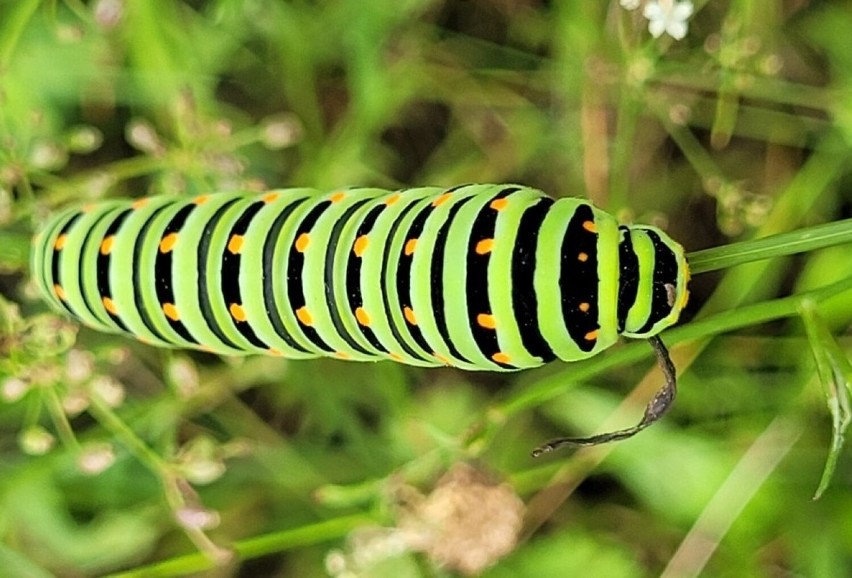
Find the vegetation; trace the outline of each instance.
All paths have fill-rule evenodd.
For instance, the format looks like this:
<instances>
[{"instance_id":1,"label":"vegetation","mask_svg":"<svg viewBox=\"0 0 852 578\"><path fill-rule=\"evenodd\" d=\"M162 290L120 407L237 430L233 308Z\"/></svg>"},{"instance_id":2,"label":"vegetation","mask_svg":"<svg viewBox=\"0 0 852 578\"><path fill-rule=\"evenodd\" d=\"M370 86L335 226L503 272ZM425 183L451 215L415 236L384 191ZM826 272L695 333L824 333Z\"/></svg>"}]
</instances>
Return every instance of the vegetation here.
<instances>
[{"instance_id":1,"label":"vegetation","mask_svg":"<svg viewBox=\"0 0 852 578\"><path fill-rule=\"evenodd\" d=\"M534 0L0 0L0 569L8 576L453 576L841 576L851 567L852 457L840 451L849 413L852 294L850 231L852 168L852 7L847 0L612 1ZM667 418L627 442L530 458L530 450L548 437L595 433L634 424L661 379L647 342L624 343L591 360L505 375L323 360L292 362L271 358L230 359L150 348L123 338L94 333L50 312L37 297L27 272L28 239L47 215L68 203L111 197L285 187L453 185L468 182L521 182L557 196L585 196L623 220L657 223L688 249L694 268L692 297L681 325L663 334L680 374L680 397Z\"/></svg>"}]
</instances>

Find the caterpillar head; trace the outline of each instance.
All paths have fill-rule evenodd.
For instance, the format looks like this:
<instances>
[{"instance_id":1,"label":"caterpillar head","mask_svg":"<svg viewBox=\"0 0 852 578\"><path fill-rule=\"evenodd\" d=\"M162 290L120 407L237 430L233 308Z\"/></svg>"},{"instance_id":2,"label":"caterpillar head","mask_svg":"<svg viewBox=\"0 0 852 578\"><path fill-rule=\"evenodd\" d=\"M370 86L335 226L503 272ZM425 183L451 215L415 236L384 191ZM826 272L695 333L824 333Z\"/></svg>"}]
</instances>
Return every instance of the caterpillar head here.
<instances>
[{"instance_id":1,"label":"caterpillar head","mask_svg":"<svg viewBox=\"0 0 852 578\"><path fill-rule=\"evenodd\" d=\"M641 225L621 228L621 238L619 248L619 275L618 314L621 333L629 337L648 338L676 323L689 298L688 284L690 276L683 248L657 227Z\"/></svg>"}]
</instances>

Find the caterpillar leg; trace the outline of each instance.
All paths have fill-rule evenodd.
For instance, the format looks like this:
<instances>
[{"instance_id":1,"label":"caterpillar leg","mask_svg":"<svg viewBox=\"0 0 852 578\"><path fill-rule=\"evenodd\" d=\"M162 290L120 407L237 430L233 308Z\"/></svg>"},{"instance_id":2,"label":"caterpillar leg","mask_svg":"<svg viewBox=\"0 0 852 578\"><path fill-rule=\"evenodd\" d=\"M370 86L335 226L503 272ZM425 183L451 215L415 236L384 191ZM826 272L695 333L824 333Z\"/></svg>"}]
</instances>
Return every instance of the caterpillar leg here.
<instances>
[{"instance_id":1,"label":"caterpillar leg","mask_svg":"<svg viewBox=\"0 0 852 578\"><path fill-rule=\"evenodd\" d=\"M646 407L643 417L639 423L629 428L595 435L587 437L571 438L566 437L549 440L532 451L532 456L537 457L565 446L592 446L621 440L629 438L655 423L670 409L676 396L676 370L672 362L667 349L659 337L655 336L649 339L665 378L665 382L649 402Z\"/></svg>"}]
</instances>

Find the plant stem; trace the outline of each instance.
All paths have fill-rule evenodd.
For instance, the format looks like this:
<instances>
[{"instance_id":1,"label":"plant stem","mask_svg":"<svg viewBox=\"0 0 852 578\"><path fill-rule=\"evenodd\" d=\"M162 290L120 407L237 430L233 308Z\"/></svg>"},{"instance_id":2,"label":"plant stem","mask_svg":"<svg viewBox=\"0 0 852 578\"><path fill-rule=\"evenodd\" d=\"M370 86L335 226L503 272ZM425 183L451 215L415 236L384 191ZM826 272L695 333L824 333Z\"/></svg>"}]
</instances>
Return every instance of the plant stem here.
<instances>
[{"instance_id":1,"label":"plant stem","mask_svg":"<svg viewBox=\"0 0 852 578\"><path fill-rule=\"evenodd\" d=\"M686 256L692 273L697 274L731 267L755 261L805 252L836 245L852 242L852 219L843 220L752 240L735 243L690 253Z\"/></svg>"},{"instance_id":2,"label":"plant stem","mask_svg":"<svg viewBox=\"0 0 852 578\"><path fill-rule=\"evenodd\" d=\"M359 515L341 517L297 528L280 531L239 541L233 544L233 549L238 555L240 560L247 560L273 553L278 553L298 547L316 544L340 538L356 528L372 522L367 516ZM213 568L215 563L200 552L177 557L151 565L112 575L107 578L127 578L184 576L190 573L200 572Z\"/></svg>"}]
</instances>

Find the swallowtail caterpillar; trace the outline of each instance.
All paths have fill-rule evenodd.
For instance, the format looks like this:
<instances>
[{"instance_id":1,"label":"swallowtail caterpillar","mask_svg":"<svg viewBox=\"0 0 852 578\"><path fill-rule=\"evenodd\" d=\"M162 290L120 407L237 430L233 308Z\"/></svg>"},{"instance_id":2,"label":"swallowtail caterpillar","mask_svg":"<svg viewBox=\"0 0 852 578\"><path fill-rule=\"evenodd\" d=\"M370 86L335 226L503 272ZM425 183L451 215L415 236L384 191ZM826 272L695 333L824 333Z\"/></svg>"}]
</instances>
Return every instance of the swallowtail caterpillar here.
<instances>
[{"instance_id":1,"label":"swallowtail caterpillar","mask_svg":"<svg viewBox=\"0 0 852 578\"><path fill-rule=\"evenodd\" d=\"M535 367L558 358L569 362L593 356L615 343L620 335L651 340L667 381L647 407L643 421L631 428L585 438L561 438L542 445L533 455L571 444L589 445L629 437L659 419L675 398L675 370L657 333L675 323L688 298L688 268L682 247L657 228L643 225L620 226L612 216L577 198L552 199L536 189L514 185L477 184L451 188L423 187L401 191L361 188L325 192L300 187L264 193L227 193L185 198L162 196L136 200L109 200L66 211L53 217L36 237L31 269L45 299L55 308L100 331L130 334L151 345L199 349L224 355L265 354L294 359L328 356L359 361L388 359L418 366L448 365L467 370L507 371Z\"/></svg>"}]
</instances>

